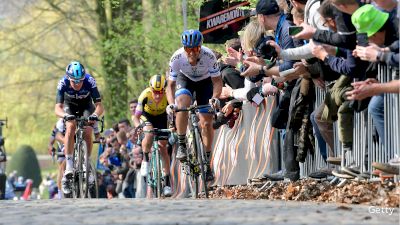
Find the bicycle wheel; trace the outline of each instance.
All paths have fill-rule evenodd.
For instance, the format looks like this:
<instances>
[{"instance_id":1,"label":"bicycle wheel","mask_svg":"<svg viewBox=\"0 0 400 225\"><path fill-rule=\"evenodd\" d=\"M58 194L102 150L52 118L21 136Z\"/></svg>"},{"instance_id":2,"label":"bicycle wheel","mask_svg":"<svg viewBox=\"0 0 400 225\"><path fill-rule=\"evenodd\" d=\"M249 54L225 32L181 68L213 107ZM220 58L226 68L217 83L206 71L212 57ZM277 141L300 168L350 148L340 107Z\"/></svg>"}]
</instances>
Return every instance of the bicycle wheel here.
<instances>
[{"instance_id":1,"label":"bicycle wheel","mask_svg":"<svg viewBox=\"0 0 400 225\"><path fill-rule=\"evenodd\" d=\"M84 157L87 155L87 149L86 142L83 140L82 140L79 145L79 165L78 173L79 193L79 197L81 198L85 198L87 193L88 187L87 183L85 182L89 179L86 179L87 171L88 169L86 165L85 160L86 162L85 158L87 159L87 157ZM85 163L85 171L83 167L84 163Z\"/></svg>"},{"instance_id":2,"label":"bicycle wheel","mask_svg":"<svg viewBox=\"0 0 400 225\"><path fill-rule=\"evenodd\" d=\"M79 170L80 164L80 157L79 144L75 144L74 147L73 167L73 171L72 184L71 183L72 190L71 195L70 197L74 198L79 198L80 196L80 192L79 177L80 177L79 173L80 169ZM69 197L67 194L66 197Z\"/></svg>"},{"instance_id":3,"label":"bicycle wheel","mask_svg":"<svg viewBox=\"0 0 400 225\"><path fill-rule=\"evenodd\" d=\"M205 166L204 161L205 163L204 150L204 146L202 142L202 138L201 137L198 128L196 129L195 130L195 136L194 140L196 144L197 154L197 159L199 163L200 171L202 179L203 185L203 190L205 193L205 197L208 198L208 191L206 179Z\"/></svg>"},{"instance_id":4,"label":"bicycle wheel","mask_svg":"<svg viewBox=\"0 0 400 225\"><path fill-rule=\"evenodd\" d=\"M90 159L88 154L86 141L83 140L81 149L83 153L84 154L82 154L84 158L83 159L84 165L85 165L82 170L83 174L82 177L84 178L83 181L84 181L83 185L83 189L84 197L82 198L89 198L90 192L89 194L90 188L90 184L89 179L91 170Z\"/></svg>"},{"instance_id":5,"label":"bicycle wheel","mask_svg":"<svg viewBox=\"0 0 400 225\"><path fill-rule=\"evenodd\" d=\"M188 183L192 199L196 199L198 196L198 189L199 185L198 174L197 156L196 146L193 137L188 137L188 147L187 149L189 154L188 155L188 160L185 164L184 166L186 171ZM188 134L191 135L191 132Z\"/></svg>"},{"instance_id":6,"label":"bicycle wheel","mask_svg":"<svg viewBox=\"0 0 400 225\"><path fill-rule=\"evenodd\" d=\"M160 154L158 149L153 149L154 152L155 150L155 168L156 172L155 173L155 177L157 192L156 194L157 198L161 198L161 191L162 187L161 182L161 171L160 158Z\"/></svg>"}]
</instances>

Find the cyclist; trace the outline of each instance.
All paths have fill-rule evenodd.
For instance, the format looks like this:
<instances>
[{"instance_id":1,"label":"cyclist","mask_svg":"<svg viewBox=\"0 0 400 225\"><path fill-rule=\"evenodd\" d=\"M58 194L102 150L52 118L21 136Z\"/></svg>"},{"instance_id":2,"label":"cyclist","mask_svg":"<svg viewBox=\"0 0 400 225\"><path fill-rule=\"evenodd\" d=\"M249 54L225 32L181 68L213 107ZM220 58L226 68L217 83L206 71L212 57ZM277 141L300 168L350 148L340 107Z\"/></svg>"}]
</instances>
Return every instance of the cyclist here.
<instances>
[{"instance_id":1,"label":"cyclist","mask_svg":"<svg viewBox=\"0 0 400 225\"><path fill-rule=\"evenodd\" d=\"M61 181L65 168L65 155L63 154L64 150L64 133L65 135L63 119L60 118L55 125L52 131L49 142L48 147L48 153L52 155L56 153L57 155L57 160L58 168L57 179L58 195L58 199L62 199L61 186ZM53 146L56 141L57 141L57 146L55 150Z\"/></svg>"},{"instance_id":2,"label":"cyclist","mask_svg":"<svg viewBox=\"0 0 400 225\"><path fill-rule=\"evenodd\" d=\"M217 98L220 96L222 89L222 80L220 74L220 67L214 54L210 49L202 45L203 37L200 31L196 30L185 30L181 36L181 42L183 46L174 53L170 61L170 73L167 90L167 94L169 105L167 109L168 113L171 113L171 108L175 107L175 102L178 108L184 108L189 107L192 102L194 93L196 97L197 105L203 105L211 103L218 105L219 102ZM209 109L205 108L200 111L199 115L202 137L207 157L207 174L206 180L210 181L214 179L210 166L211 150L213 139L212 115ZM185 136L188 123L188 112L180 112L176 114L176 123L178 138L178 148L176 158L181 161L185 161L187 157L186 144Z\"/></svg>"},{"instance_id":3,"label":"cyclist","mask_svg":"<svg viewBox=\"0 0 400 225\"><path fill-rule=\"evenodd\" d=\"M143 126L144 131L153 129L153 128L163 129L167 129L167 118L166 109L168 102L165 94L166 80L165 76L161 75L155 75L150 78L149 87L144 90L139 96L138 103L133 120L135 127ZM165 196L171 196L170 179L170 158L167 149L167 140L160 140L159 143L160 151L163 163L163 167L165 186L163 191ZM148 161L149 159L149 153L151 149L153 141L153 134L149 133L145 133L142 143L142 147L144 154L143 161L141 165L141 172L142 176L147 176L149 169Z\"/></svg>"},{"instance_id":4,"label":"cyclist","mask_svg":"<svg viewBox=\"0 0 400 225\"><path fill-rule=\"evenodd\" d=\"M59 81L57 88L57 95L55 108L55 112L57 116L64 119L66 128L65 137L65 145L66 167L62 181L62 191L66 194L71 194L71 184L73 164L73 159L74 137L77 125L75 118L83 116L88 118L90 124L92 124L103 114L104 110L101 100L100 94L97 88L96 81L91 75L86 73L83 65L77 61L72 61L66 68L66 73L63 78ZM86 126L84 133L84 138L87 144L89 157L91 154L93 144L92 141L92 136L93 130L91 126ZM88 180L93 184L94 179L91 175Z\"/></svg>"}]
</instances>

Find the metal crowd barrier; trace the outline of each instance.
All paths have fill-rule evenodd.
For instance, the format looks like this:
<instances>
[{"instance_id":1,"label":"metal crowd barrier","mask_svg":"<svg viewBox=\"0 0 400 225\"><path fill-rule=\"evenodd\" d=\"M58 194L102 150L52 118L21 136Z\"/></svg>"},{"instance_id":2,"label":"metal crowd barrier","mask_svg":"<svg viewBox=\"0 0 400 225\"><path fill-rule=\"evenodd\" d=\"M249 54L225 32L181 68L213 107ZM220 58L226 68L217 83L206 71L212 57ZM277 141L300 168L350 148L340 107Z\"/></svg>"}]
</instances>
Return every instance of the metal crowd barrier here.
<instances>
[{"instance_id":1,"label":"metal crowd barrier","mask_svg":"<svg viewBox=\"0 0 400 225\"><path fill-rule=\"evenodd\" d=\"M400 132L399 134L400 120L399 116L400 108L400 101L399 94L384 94L384 104L385 136L384 138L385 142L384 146L381 141L382 137L375 138L375 129L372 122L372 118L368 113L367 109L360 113L354 113L354 126L353 130L354 134L353 151L350 159L347 159L347 164L354 163L359 166L362 172L367 171L372 172L372 162L377 162L386 163L397 155L400 156ZM320 168L327 166L322 157L316 139L315 147L316 147L314 155L308 155L305 163L301 163L301 177L306 177L310 173L315 171ZM399 79L398 70L382 65L379 66L378 79L381 82L388 82L392 80ZM334 123L335 145L334 153L337 158L341 154L341 145L338 138L337 127ZM316 106L321 104L325 95L324 91L317 89L316 92Z\"/></svg>"}]
</instances>

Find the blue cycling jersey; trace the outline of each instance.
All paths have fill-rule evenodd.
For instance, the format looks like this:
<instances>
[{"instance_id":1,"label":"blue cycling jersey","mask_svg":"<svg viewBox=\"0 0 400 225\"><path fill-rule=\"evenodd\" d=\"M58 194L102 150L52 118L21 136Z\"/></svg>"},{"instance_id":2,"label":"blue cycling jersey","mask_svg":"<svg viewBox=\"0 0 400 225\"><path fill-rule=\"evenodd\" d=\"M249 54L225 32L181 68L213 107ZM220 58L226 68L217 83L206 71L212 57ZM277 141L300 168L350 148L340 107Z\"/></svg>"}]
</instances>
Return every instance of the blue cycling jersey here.
<instances>
[{"instance_id":1,"label":"blue cycling jersey","mask_svg":"<svg viewBox=\"0 0 400 225\"><path fill-rule=\"evenodd\" d=\"M69 102L78 103L83 101L84 102L92 100L94 103L99 102L101 102L101 97L99 91L98 91L95 79L89 74L86 74L81 89L77 91L72 88L71 85L70 81L67 76L64 76L59 82L57 88L57 94L56 103L62 103Z\"/></svg>"}]
</instances>

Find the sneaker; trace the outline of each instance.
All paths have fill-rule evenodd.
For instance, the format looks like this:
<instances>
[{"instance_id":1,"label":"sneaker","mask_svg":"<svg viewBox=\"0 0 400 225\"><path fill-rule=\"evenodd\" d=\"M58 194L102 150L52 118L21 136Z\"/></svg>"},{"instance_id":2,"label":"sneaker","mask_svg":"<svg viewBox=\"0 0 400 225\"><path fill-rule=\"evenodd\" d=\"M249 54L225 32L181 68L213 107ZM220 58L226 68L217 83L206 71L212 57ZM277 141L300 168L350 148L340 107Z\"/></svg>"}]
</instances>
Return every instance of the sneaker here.
<instances>
[{"instance_id":1,"label":"sneaker","mask_svg":"<svg viewBox=\"0 0 400 225\"><path fill-rule=\"evenodd\" d=\"M329 157L328 156L327 161L329 164L337 165L341 165L341 158L339 157Z\"/></svg>"},{"instance_id":2,"label":"sneaker","mask_svg":"<svg viewBox=\"0 0 400 225\"><path fill-rule=\"evenodd\" d=\"M267 180L274 181L280 181L284 180L284 176L283 174L278 172L279 173L269 174L263 174L262 177L263 178Z\"/></svg>"},{"instance_id":3,"label":"sneaker","mask_svg":"<svg viewBox=\"0 0 400 225\"><path fill-rule=\"evenodd\" d=\"M146 177L148 174L149 167L149 163L148 162L144 162L144 160L141 164L141 166L140 170L141 176Z\"/></svg>"},{"instance_id":4,"label":"sneaker","mask_svg":"<svg viewBox=\"0 0 400 225\"><path fill-rule=\"evenodd\" d=\"M187 153L186 153L187 151L185 146L181 145L179 145L176 156L176 159L182 162L186 161L187 159Z\"/></svg>"},{"instance_id":5,"label":"sneaker","mask_svg":"<svg viewBox=\"0 0 400 225\"><path fill-rule=\"evenodd\" d=\"M62 190L64 194L70 194L72 191L71 184L73 172L69 170L66 170L63 177L61 181L62 185Z\"/></svg>"},{"instance_id":6,"label":"sneaker","mask_svg":"<svg viewBox=\"0 0 400 225\"><path fill-rule=\"evenodd\" d=\"M212 170L209 164L206 164L206 181L213 181L214 179L214 175Z\"/></svg>"},{"instance_id":7,"label":"sneaker","mask_svg":"<svg viewBox=\"0 0 400 225\"><path fill-rule=\"evenodd\" d=\"M393 166L387 163L383 163L373 162L371 166L382 171L389 174L399 175L399 166Z\"/></svg>"},{"instance_id":8,"label":"sneaker","mask_svg":"<svg viewBox=\"0 0 400 225\"><path fill-rule=\"evenodd\" d=\"M164 196L167 197L171 197L172 195L172 191L171 187L167 186L165 186L163 190Z\"/></svg>"}]
</instances>

